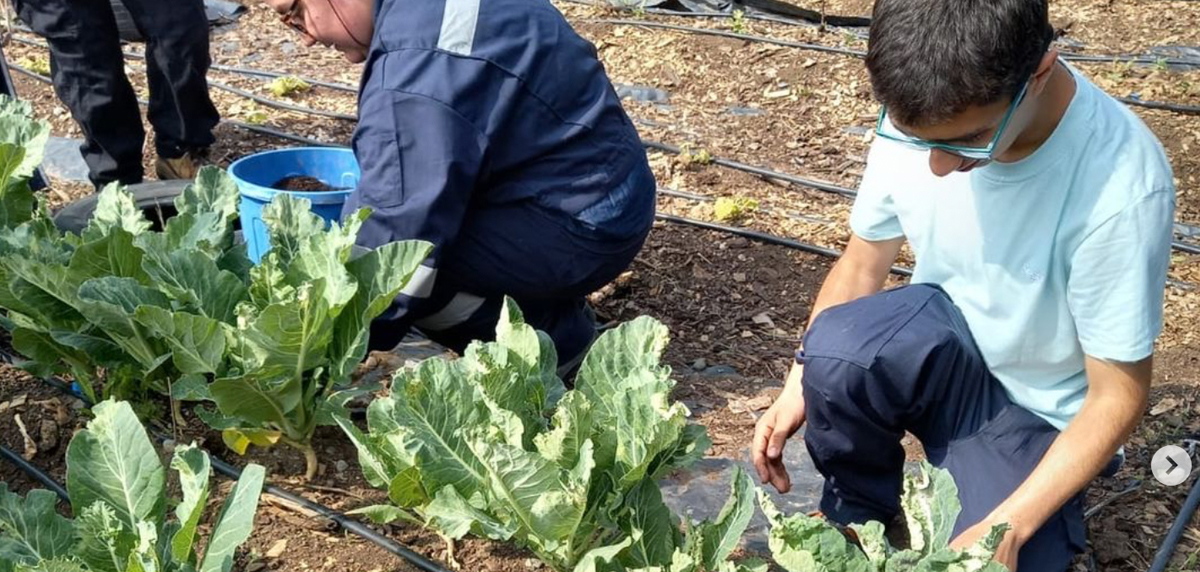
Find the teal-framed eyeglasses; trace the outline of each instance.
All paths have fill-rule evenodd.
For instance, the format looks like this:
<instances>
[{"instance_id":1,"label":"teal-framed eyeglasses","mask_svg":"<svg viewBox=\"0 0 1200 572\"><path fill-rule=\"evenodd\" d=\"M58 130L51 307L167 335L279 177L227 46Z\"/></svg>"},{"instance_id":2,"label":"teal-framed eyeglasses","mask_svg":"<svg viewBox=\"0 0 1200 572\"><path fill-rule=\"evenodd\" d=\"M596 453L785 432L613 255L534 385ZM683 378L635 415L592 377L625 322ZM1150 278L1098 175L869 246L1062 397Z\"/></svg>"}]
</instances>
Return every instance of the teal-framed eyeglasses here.
<instances>
[{"instance_id":1,"label":"teal-framed eyeglasses","mask_svg":"<svg viewBox=\"0 0 1200 572\"><path fill-rule=\"evenodd\" d=\"M895 127L887 117L886 107L881 109L876 128L876 135L883 138L900 143L915 149L927 151L937 149L968 159L990 161L1013 115L1024 99L1030 82L1026 82L1008 109L990 142L984 147L961 146L934 142L908 136Z\"/></svg>"}]
</instances>

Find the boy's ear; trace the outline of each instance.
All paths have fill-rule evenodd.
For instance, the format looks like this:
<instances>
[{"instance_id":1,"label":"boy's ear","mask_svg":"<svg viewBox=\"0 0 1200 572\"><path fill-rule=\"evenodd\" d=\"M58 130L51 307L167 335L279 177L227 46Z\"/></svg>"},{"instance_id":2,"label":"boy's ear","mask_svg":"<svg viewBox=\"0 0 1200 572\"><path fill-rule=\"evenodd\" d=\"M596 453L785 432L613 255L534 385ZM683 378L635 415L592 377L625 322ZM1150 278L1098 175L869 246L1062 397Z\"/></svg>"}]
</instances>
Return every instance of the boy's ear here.
<instances>
[{"instance_id":1,"label":"boy's ear","mask_svg":"<svg viewBox=\"0 0 1200 572\"><path fill-rule=\"evenodd\" d=\"M1057 48L1051 47L1043 56L1031 80L1030 90L1035 94L1040 94L1047 84L1051 76L1057 61L1059 53Z\"/></svg>"}]
</instances>

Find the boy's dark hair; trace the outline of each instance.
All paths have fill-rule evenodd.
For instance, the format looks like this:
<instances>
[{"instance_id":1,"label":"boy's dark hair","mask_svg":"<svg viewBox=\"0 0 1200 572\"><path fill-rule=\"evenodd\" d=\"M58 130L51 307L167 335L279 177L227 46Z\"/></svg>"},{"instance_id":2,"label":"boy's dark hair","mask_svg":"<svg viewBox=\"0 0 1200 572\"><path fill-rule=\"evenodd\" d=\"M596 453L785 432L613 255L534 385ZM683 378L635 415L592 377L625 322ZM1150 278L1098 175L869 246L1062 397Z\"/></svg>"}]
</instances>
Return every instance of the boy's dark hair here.
<instances>
[{"instance_id":1,"label":"boy's dark hair","mask_svg":"<svg viewBox=\"0 0 1200 572\"><path fill-rule=\"evenodd\" d=\"M876 97L898 123L916 128L940 123L972 106L986 105L1015 97L1032 75L1056 34L1049 21L1047 0L877 0L874 8L866 63Z\"/></svg>"}]
</instances>

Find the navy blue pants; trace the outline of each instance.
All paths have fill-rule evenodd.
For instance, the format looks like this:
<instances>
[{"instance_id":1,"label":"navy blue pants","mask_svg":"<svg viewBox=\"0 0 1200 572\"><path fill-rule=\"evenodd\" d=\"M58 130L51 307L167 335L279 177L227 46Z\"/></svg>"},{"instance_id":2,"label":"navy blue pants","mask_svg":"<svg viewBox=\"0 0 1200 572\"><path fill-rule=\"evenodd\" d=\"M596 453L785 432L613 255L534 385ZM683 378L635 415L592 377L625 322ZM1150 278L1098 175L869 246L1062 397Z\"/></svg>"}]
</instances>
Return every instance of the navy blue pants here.
<instances>
[{"instance_id":1,"label":"navy blue pants","mask_svg":"<svg viewBox=\"0 0 1200 572\"><path fill-rule=\"evenodd\" d=\"M888 523L898 514L905 454L900 442L906 430L921 440L931 463L950 471L957 484L963 509L955 525L955 535L982 520L1029 476L1060 432L1031 412L1011 402L1000 383L990 373L959 310L939 287L921 284L906 286L828 309L819 315L805 336L803 389L808 418L804 439L815 465L826 480L820 509L832 520L845 524L875 520ZM1086 544L1081 493L1054 515L1023 548L1019 557L1020 572L1063 572Z\"/></svg>"},{"instance_id":2,"label":"navy blue pants","mask_svg":"<svg viewBox=\"0 0 1200 572\"><path fill-rule=\"evenodd\" d=\"M372 324L371 343L372 349L391 349L415 326L432 340L461 353L472 340L492 340L505 295L513 298L523 311L527 323L548 334L556 345L560 367L580 357L596 336L596 322L585 297L609 283L627 269L640 250L652 226L655 204L655 182L648 168L640 168L606 200L573 216L530 201L498 205L482 205L469 212L460 233L446 249L433 290L424 307L437 309L435 315L378 319ZM619 224L592 224L590 220L609 221L615 216L623 217Z\"/></svg>"}]
</instances>

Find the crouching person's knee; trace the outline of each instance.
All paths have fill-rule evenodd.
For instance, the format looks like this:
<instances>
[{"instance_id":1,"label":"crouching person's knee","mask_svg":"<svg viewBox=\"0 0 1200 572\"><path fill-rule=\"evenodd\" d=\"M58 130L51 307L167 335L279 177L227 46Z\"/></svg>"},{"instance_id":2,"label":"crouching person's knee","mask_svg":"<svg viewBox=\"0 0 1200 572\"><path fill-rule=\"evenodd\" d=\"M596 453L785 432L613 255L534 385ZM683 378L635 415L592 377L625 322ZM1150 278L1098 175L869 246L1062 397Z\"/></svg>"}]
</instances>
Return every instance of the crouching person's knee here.
<instances>
[{"instance_id":1,"label":"crouching person's knee","mask_svg":"<svg viewBox=\"0 0 1200 572\"><path fill-rule=\"evenodd\" d=\"M801 359L804 364L804 386L830 399L871 403L890 411L906 410L919 393L923 364L947 352L962 353L970 343L969 330L948 296L937 286L918 284L894 289L827 309L819 315L805 335Z\"/></svg>"}]
</instances>

